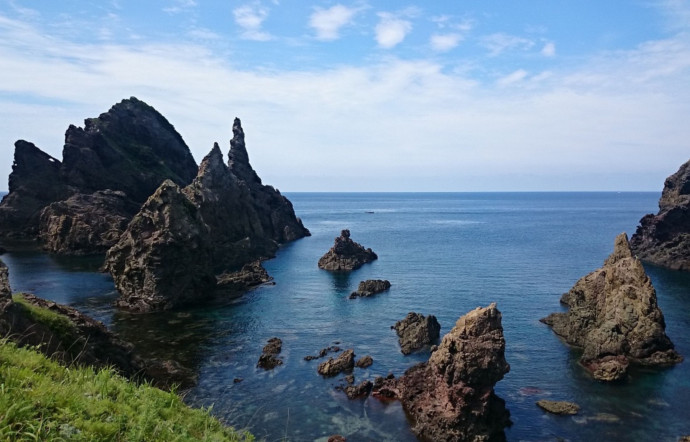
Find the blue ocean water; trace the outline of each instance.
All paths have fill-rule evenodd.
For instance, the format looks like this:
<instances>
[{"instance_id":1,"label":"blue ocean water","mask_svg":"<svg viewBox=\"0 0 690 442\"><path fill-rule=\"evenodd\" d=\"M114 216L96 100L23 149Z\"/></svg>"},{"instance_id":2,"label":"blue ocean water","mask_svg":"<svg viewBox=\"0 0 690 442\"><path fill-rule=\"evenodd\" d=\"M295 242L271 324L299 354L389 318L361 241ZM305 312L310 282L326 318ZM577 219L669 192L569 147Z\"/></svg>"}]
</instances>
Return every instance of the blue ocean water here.
<instances>
[{"instance_id":1,"label":"blue ocean water","mask_svg":"<svg viewBox=\"0 0 690 442\"><path fill-rule=\"evenodd\" d=\"M502 313L510 372L496 385L496 393L505 399L514 425L506 430L507 440L606 440L675 441L681 435L690 433L690 370L688 362L664 370L636 369L625 384L607 385L591 380L577 364L578 352L566 346L538 319L561 309L558 299L581 277L600 266L613 248L614 236L624 231L632 235L642 215L657 211L658 193L298 193L286 194L313 235L282 247L277 257L264 263L277 284L260 287L239 298L199 308L162 314L134 315L116 311L111 305L116 296L110 276L97 272L98 263L81 259L60 259L33 252L8 253L1 257L10 268L11 287L71 305L97 317L148 354L175 358L198 373L198 385L184 396L191 405L210 407L215 415L235 427L247 428L265 440L324 440L336 432L352 440L415 441L400 405L371 399L350 401L334 387L344 383L343 376L325 379L315 372L319 360L305 362L303 358L331 345L354 349L358 357L368 354L375 360L371 368L354 370L356 382L391 373L401 375L410 366L428 358L428 351L403 356L391 326L411 311L436 315L445 334L469 310L495 302ZM646 266L666 318L667 332L680 353L690 358L690 274ZM336 275L318 269L316 263L344 227L350 229L353 239L378 253L379 259L348 275ZM269 372L255 367L265 341L275 335L283 340L283 365ZM534 403L541 398L576 401L582 409L574 418L546 415ZM372 298L349 300L348 296L362 279L385 278L392 282L390 291Z\"/></svg>"}]
</instances>

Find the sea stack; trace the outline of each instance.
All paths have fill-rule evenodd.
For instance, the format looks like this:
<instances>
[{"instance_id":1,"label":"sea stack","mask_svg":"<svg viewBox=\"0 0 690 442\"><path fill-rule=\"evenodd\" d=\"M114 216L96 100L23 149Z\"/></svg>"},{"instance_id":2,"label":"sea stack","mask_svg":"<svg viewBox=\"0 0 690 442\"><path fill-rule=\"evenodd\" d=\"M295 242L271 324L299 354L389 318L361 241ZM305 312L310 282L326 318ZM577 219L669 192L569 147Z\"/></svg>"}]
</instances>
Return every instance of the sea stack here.
<instances>
[{"instance_id":1,"label":"sea stack","mask_svg":"<svg viewBox=\"0 0 690 442\"><path fill-rule=\"evenodd\" d=\"M494 386L511 369L505 358L505 343L501 321L501 314L494 303L484 308L478 308L461 317L450 332L444 336L440 345L427 362L414 366L398 379L387 379L374 387L374 395L384 398L398 398L414 422L412 430L422 440L445 441L492 441L505 440L504 428L510 424L509 413L505 406L505 401L494 394Z\"/></svg>"},{"instance_id":2,"label":"sea stack","mask_svg":"<svg viewBox=\"0 0 690 442\"><path fill-rule=\"evenodd\" d=\"M85 119L84 129L70 125L66 132L62 162L48 155L30 142L20 140L15 143L14 164L9 179L9 192L0 203L0 237L42 240L45 248L54 253L77 255L103 253L115 243L129 221L143 203L165 179L169 179L181 186L188 185L197 173L197 166L189 149L172 125L152 107L133 97L114 105L110 110L96 118Z\"/></svg>"},{"instance_id":3,"label":"sea stack","mask_svg":"<svg viewBox=\"0 0 690 442\"><path fill-rule=\"evenodd\" d=\"M369 248L365 249L362 245L353 241L350 237L350 231L346 229L341 231L340 237L335 237L334 246L318 260L318 267L325 270L334 271L351 271L356 269L367 263L377 259L379 257Z\"/></svg>"},{"instance_id":4,"label":"sea stack","mask_svg":"<svg viewBox=\"0 0 690 442\"><path fill-rule=\"evenodd\" d=\"M666 179L659 203L659 211L656 215L647 214L640 220L640 224L630 241L632 251L643 261L676 270L690 270L690 160L681 166L677 172Z\"/></svg>"},{"instance_id":5,"label":"sea stack","mask_svg":"<svg viewBox=\"0 0 690 442\"><path fill-rule=\"evenodd\" d=\"M239 118L234 120L229 165L224 164L223 157L217 142L202 161L197 175L189 185L181 189L169 180L163 183L133 219L116 245L108 251L105 265L112 275L122 296L118 305L136 311L148 311L170 309L202 301L216 288L216 276L224 288L242 289L237 284L255 285L270 278L256 261L273 257L280 244L310 235L295 215L292 204L273 187L263 185L249 163ZM244 268L253 271L256 277L240 278L227 277ZM243 267L250 263L256 263L249 267Z\"/></svg>"},{"instance_id":6,"label":"sea stack","mask_svg":"<svg viewBox=\"0 0 690 442\"><path fill-rule=\"evenodd\" d=\"M682 357L674 350L674 346L665 333L665 324L663 315L657 304L656 292L640 261L633 256L626 233L616 236L613 253L605 260L603 267L581 278L561 299L561 303L570 309L565 313L554 313L540 320L552 327L553 331L567 342L584 350L580 362L596 379L604 381L615 381L626 377L629 363L656 366L671 365L682 361Z\"/></svg>"}]
</instances>

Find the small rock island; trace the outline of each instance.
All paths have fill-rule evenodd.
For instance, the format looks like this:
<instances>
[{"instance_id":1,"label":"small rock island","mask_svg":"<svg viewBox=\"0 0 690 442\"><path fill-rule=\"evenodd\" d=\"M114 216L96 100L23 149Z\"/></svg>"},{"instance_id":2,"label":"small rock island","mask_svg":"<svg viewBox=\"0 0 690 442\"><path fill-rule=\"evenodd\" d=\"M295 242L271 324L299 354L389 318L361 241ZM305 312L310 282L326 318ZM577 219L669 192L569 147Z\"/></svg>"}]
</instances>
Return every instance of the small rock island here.
<instances>
[{"instance_id":1,"label":"small rock island","mask_svg":"<svg viewBox=\"0 0 690 442\"><path fill-rule=\"evenodd\" d=\"M318 267L325 270L334 271L351 271L359 268L364 264L379 258L370 248L365 249L362 245L354 241L350 237L350 230L344 229L339 237L336 237L332 248L318 260Z\"/></svg>"},{"instance_id":2,"label":"small rock island","mask_svg":"<svg viewBox=\"0 0 690 442\"><path fill-rule=\"evenodd\" d=\"M629 363L654 366L672 365L681 362L682 358L674 349L674 345L666 335L664 317L657 304L656 292L640 261L633 256L626 233L616 236L613 253L605 260L603 267L581 278L561 299L561 303L569 308L568 313L554 313L540 320L552 327L553 331L567 342L584 350L580 362L596 379L604 381L616 381L626 377Z\"/></svg>"}]
</instances>

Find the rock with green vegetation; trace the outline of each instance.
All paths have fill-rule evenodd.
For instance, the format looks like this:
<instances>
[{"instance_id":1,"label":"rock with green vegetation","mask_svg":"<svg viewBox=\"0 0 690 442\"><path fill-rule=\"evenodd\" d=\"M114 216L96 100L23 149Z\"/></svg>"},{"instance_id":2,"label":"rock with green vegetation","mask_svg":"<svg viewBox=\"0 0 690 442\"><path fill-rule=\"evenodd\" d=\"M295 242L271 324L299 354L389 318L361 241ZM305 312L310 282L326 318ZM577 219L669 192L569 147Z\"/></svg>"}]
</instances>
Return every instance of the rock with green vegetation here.
<instances>
[{"instance_id":1,"label":"rock with green vegetation","mask_svg":"<svg viewBox=\"0 0 690 442\"><path fill-rule=\"evenodd\" d=\"M200 302L216 284L216 276L210 281L209 275L218 275L218 288L236 291L271 280L258 261L272 257L281 243L306 236L309 232L295 215L291 203L276 190L269 186L264 186L249 164L244 142L244 132L236 118L229 165L224 164L223 157L217 142L201 163L198 174L190 185L181 190L173 190L170 183L164 183L144 205L116 244L107 253L106 267L111 273L122 296L118 305L138 311L160 310ZM159 201L165 194L169 196L163 206Z\"/></svg>"},{"instance_id":2,"label":"rock with green vegetation","mask_svg":"<svg viewBox=\"0 0 690 442\"><path fill-rule=\"evenodd\" d=\"M2 260L0 260L0 314L12 303L8 269Z\"/></svg>"},{"instance_id":3,"label":"rock with green vegetation","mask_svg":"<svg viewBox=\"0 0 690 442\"><path fill-rule=\"evenodd\" d=\"M659 203L659 211L656 215L652 214L647 214L640 220L640 224L630 241L633 252L640 260L664 267L679 270L690 271L690 160L681 166L677 172L666 179Z\"/></svg>"},{"instance_id":4,"label":"rock with green vegetation","mask_svg":"<svg viewBox=\"0 0 690 442\"><path fill-rule=\"evenodd\" d=\"M581 408L576 404L571 402L563 401L539 400L536 404L542 409L550 413L558 415L574 415L578 413Z\"/></svg>"},{"instance_id":5,"label":"rock with green vegetation","mask_svg":"<svg viewBox=\"0 0 690 442\"><path fill-rule=\"evenodd\" d=\"M163 391L146 384L137 384L123 378L111 369L65 367L32 349L18 347L6 339L0 342L0 383L3 389L0 398L0 440L59 440L82 441L110 440L119 441L200 441L250 441L254 439L251 434L225 427L205 410L192 409L185 405L176 393Z\"/></svg>"},{"instance_id":6,"label":"rock with green vegetation","mask_svg":"<svg viewBox=\"0 0 690 442\"><path fill-rule=\"evenodd\" d=\"M198 303L211 295L217 281L213 271L212 250L207 229L197 208L172 181L166 180L144 204L139 212L132 220L118 242L108 251L105 266L113 277L121 296L117 305L134 311L143 312L172 309L176 307Z\"/></svg>"},{"instance_id":7,"label":"rock with green vegetation","mask_svg":"<svg viewBox=\"0 0 690 442\"><path fill-rule=\"evenodd\" d=\"M71 125L66 131L62 162L48 155L31 143L22 140L15 142L15 160L9 180L9 193L0 204L0 236L36 239L39 234L51 252L67 254L95 253L104 251L102 224L109 226L122 224L101 216L101 212L110 213L111 204L102 204L103 197L96 194L90 202L87 196L105 190L124 192L128 204L115 204L116 209L133 204L136 208L123 210L128 219L166 178L182 186L189 184L196 174L197 166L189 149L172 125L152 107L133 97L114 105L110 110L96 118L86 119L84 129ZM55 207L41 220L42 211L51 204L66 200L62 207ZM67 199L81 193L80 203L88 205L84 208L75 209L75 202ZM91 216L86 215L90 207L101 211ZM123 215L118 209L116 215Z\"/></svg>"},{"instance_id":8,"label":"rock with green vegetation","mask_svg":"<svg viewBox=\"0 0 690 442\"><path fill-rule=\"evenodd\" d=\"M580 362L596 379L604 381L616 381L626 377L629 363L653 366L665 366L681 362L682 358L674 349L674 345L666 334L664 317L657 304L656 292L640 261L633 256L626 233L616 236L613 253L605 260L603 267L581 278L560 300L570 309L565 313L554 313L540 320L552 327L553 331L572 345L583 348L583 353Z\"/></svg>"}]
</instances>

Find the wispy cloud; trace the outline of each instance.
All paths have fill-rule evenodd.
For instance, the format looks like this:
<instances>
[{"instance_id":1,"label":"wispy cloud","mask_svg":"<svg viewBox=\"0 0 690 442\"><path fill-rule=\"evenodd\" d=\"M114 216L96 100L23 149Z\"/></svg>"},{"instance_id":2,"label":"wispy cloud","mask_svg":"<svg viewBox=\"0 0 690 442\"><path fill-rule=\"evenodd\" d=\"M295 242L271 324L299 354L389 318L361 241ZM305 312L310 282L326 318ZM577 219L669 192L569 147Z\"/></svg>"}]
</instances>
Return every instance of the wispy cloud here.
<instances>
[{"instance_id":1,"label":"wispy cloud","mask_svg":"<svg viewBox=\"0 0 690 442\"><path fill-rule=\"evenodd\" d=\"M242 39L258 41L267 41L272 39L271 34L262 30L262 26L269 13L269 10L259 4L248 4L239 7L233 10L233 15L236 23L242 30L241 35Z\"/></svg>"},{"instance_id":2,"label":"wispy cloud","mask_svg":"<svg viewBox=\"0 0 690 442\"><path fill-rule=\"evenodd\" d=\"M338 39L341 28L351 23L358 10L357 8L349 8L340 4L338 4L326 9L317 7L310 17L309 22L309 26L315 30L317 39L327 41Z\"/></svg>"},{"instance_id":3,"label":"wispy cloud","mask_svg":"<svg viewBox=\"0 0 690 442\"><path fill-rule=\"evenodd\" d=\"M519 69L499 79L497 82L498 86L505 87L517 83L523 80L528 76L528 72L522 69Z\"/></svg>"},{"instance_id":4,"label":"wispy cloud","mask_svg":"<svg viewBox=\"0 0 690 442\"><path fill-rule=\"evenodd\" d=\"M389 49L394 47L403 41L408 33L412 31L412 23L396 14L382 12L378 14L379 18L379 21L375 28L376 40L379 46L386 49Z\"/></svg>"},{"instance_id":5,"label":"wispy cloud","mask_svg":"<svg viewBox=\"0 0 690 442\"><path fill-rule=\"evenodd\" d=\"M430 41L431 48L435 51L440 52L446 52L458 46L463 39L463 35L456 33L452 33L448 34L435 34L431 36Z\"/></svg>"},{"instance_id":6,"label":"wispy cloud","mask_svg":"<svg viewBox=\"0 0 690 442\"><path fill-rule=\"evenodd\" d=\"M534 41L522 37L501 33L496 33L484 37L482 40L482 45L489 50L489 56L495 57L508 50L530 50L534 45Z\"/></svg>"},{"instance_id":7,"label":"wispy cloud","mask_svg":"<svg viewBox=\"0 0 690 442\"><path fill-rule=\"evenodd\" d=\"M547 42L543 47L541 51L541 54L546 57L552 57L556 55L556 48L555 43L551 42Z\"/></svg>"},{"instance_id":8,"label":"wispy cloud","mask_svg":"<svg viewBox=\"0 0 690 442\"><path fill-rule=\"evenodd\" d=\"M164 8L163 11L169 13L174 14L183 12L197 6L197 2L194 0L174 0L171 5Z\"/></svg>"}]
</instances>

